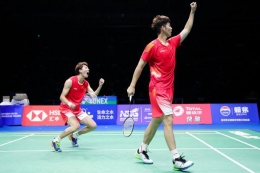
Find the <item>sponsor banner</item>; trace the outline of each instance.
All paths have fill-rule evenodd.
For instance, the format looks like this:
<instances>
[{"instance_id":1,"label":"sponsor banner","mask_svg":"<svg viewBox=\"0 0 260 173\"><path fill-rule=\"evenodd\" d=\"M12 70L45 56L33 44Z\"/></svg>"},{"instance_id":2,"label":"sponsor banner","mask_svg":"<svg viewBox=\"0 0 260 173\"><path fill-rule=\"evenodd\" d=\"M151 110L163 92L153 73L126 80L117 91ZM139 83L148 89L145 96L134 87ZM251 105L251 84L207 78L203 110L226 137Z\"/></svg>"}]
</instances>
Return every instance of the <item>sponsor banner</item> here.
<instances>
[{"instance_id":1,"label":"sponsor banner","mask_svg":"<svg viewBox=\"0 0 260 173\"><path fill-rule=\"evenodd\" d=\"M129 116L129 112L131 117L132 116L135 122L135 125L138 125L149 124L150 120L151 122L152 116L151 105L149 104L134 104L129 107L129 104L124 104L126 105L118 105L117 108L117 120L116 124L118 125L122 125L126 117L127 118Z\"/></svg>"},{"instance_id":2,"label":"sponsor banner","mask_svg":"<svg viewBox=\"0 0 260 173\"><path fill-rule=\"evenodd\" d=\"M259 123L258 109L256 103L236 103L232 104L228 103L229 104L222 103L220 104L211 104L212 115L213 123L227 123L231 124L236 123Z\"/></svg>"},{"instance_id":3,"label":"sponsor banner","mask_svg":"<svg viewBox=\"0 0 260 173\"><path fill-rule=\"evenodd\" d=\"M108 104L112 104L116 105L117 103L117 97L115 96L99 96L95 98L91 98L89 95L85 95L81 104L83 105L88 104L86 105L91 104L103 104L101 105Z\"/></svg>"},{"instance_id":4,"label":"sponsor banner","mask_svg":"<svg viewBox=\"0 0 260 173\"><path fill-rule=\"evenodd\" d=\"M210 109L210 105L208 104L173 104L174 120L174 124L212 124L211 114ZM150 124L149 123L152 118L152 114L151 105L149 104L141 104L131 105L129 113L129 105L125 104L127 105L118 105L117 122L118 126L119 125L123 124L123 122L128 116L130 112L130 116L132 116L134 120L136 125Z\"/></svg>"},{"instance_id":5,"label":"sponsor banner","mask_svg":"<svg viewBox=\"0 0 260 173\"><path fill-rule=\"evenodd\" d=\"M21 125L22 121L23 105L1 105L0 108L1 116L3 125Z\"/></svg>"},{"instance_id":6,"label":"sponsor banner","mask_svg":"<svg viewBox=\"0 0 260 173\"><path fill-rule=\"evenodd\" d=\"M117 105L81 105L81 107L85 113L86 112L90 117L94 118L93 119L97 124L98 125L116 125L117 113Z\"/></svg>"},{"instance_id":7,"label":"sponsor banner","mask_svg":"<svg viewBox=\"0 0 260 173\"><path fill-rule=\"evenodd\" d=\"M1 108L0 110L0 128L3 127L3 123L1 113Z\"/></svg>"},{"instance_id":8,"label":"sponsor banner","mask_svg":"<svg viewBox=\"0 0 260 173\"><path fill-rule=\"evenodd\" d=\"M22 126L61 126L65 125L65 123L62 118L60 114L59 105L49 105L45 106L24 106L22 120Z\"/></svg>"},{"instance_id":9,"label":"sponsor banner","mask_svg":"<svg viewBox=\"0 0 260 173\"><path fill-rule=\"evenodd\" d=\"M173 108L174 120L173 119L174 124L212 124L212 121L210 104L173 104L172 107Z\"/></svg>"}]
</instances>

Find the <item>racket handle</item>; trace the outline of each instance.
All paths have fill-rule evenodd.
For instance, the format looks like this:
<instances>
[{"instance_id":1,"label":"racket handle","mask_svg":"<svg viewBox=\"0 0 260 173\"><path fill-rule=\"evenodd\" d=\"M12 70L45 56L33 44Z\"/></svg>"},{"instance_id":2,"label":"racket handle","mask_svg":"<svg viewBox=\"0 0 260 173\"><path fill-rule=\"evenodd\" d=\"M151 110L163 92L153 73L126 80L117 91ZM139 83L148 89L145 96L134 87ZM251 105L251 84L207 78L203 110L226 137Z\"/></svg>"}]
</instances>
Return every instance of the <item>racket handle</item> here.
<instances>
[{"instance_id":1,"label":"racket handle","mask_svg":"<svg viewBox=\"0 0 260 173\"><path fill-rule=\"evenodd\" d=\"M132 97L132 95L129 96L129 100L131 103Z\"/></svg>"}]
</instances>

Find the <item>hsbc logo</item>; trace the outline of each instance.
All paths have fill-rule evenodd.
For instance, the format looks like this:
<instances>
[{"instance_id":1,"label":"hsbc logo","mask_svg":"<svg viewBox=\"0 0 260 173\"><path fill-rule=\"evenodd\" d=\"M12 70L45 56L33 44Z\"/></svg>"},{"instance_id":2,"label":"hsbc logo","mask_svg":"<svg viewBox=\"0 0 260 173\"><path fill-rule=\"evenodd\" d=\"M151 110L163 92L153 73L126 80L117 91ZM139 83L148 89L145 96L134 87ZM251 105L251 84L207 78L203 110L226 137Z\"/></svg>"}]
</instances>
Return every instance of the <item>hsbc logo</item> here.
<instances>
[{"instance_id":1,"label":"hsbc logo","mask_svg":"<svg viewBox=\"0 0 260 173\"><path fill-rule=\"evenodd\" d=\"M33 110L29 112L26 116L29 120L34 122L38 122L42 121L48 117L48 115L42 110Z\"/></svg>"}]
</instances>

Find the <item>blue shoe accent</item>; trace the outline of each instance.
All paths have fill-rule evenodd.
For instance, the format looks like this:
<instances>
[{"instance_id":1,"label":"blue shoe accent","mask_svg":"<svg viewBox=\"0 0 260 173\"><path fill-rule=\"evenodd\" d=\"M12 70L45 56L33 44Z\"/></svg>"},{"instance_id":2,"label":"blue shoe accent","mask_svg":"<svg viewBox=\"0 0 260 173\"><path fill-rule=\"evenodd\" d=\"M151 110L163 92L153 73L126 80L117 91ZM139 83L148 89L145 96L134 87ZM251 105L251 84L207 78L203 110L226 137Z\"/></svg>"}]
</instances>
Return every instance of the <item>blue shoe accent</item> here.
<instances>
[{"instance_id":1,"label":"blue shoe accent","mask_svg":"<svg viewBox=\"0 0 260 173\"><path fill-rule=\"evenodd\" d=\"M59 152L63 152L62 151L60 148L60 143L58 140L57 142L51 141L51 146L53 147L53 151Z\"/></svg>"},{"instance_id":2,"label":"blue shoe accent","mask_svg":"<svg viewBox=\"0 0 260 173\"><path fill-rule=\"evenodd\" d=\"M78 147L79 146L77 142L78 139L73 137L73 134L71 134L67 137L71 140L72 144L73 147Z\"/></svg>"},{"instance_id":3,"label":"blue shoe accent","mask_svg":"<svg viewBox=\"0 0 260 173\"><path fill-rule=\"evenodd\" d=\"M195 164L193 162L192 164L186 167L182 168L178 168L174 167L174 171L175 170L183 171L189 168Z\"/></svg>"}]
</instances>

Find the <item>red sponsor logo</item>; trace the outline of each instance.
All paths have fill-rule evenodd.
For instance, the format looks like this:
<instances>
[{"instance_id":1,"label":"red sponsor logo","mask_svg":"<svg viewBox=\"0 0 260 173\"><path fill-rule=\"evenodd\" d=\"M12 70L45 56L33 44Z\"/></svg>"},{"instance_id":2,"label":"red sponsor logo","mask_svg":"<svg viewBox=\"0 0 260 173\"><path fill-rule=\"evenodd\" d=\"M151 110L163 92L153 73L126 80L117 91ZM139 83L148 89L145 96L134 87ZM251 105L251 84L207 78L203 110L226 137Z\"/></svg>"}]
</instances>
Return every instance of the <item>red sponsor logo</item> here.
<instances>
[{"instance_id":1,"label":"red sponsor logo","mask_svg":"<svg viewBox=\"0 0 260 173\"><path fill-rule=\"evenodd\" d=\"M172 105L173 109L174 119L174 124L212 124L212 121L210 104L174 104Z\"/></svg>"},{"instance_id":2,"label":"red sponsor logo","mask_svg":"<svg viewBox=\"0 0 260 173\"><path fill-rule=\"evenodd\" d=\"M65 124L60 114L59 107L60 106L24 106L23 111L22 122L22 126L61 126Z\"/></svg>"}]
</instances>

